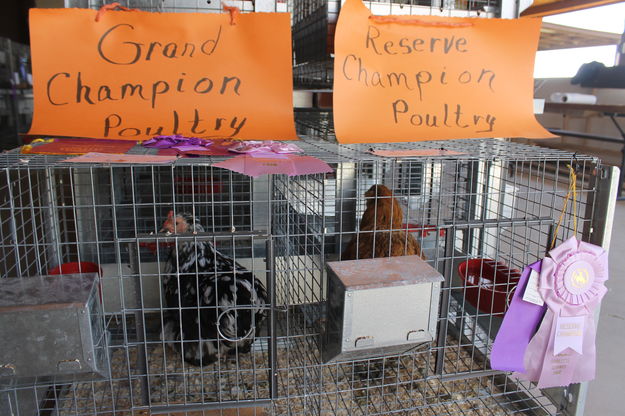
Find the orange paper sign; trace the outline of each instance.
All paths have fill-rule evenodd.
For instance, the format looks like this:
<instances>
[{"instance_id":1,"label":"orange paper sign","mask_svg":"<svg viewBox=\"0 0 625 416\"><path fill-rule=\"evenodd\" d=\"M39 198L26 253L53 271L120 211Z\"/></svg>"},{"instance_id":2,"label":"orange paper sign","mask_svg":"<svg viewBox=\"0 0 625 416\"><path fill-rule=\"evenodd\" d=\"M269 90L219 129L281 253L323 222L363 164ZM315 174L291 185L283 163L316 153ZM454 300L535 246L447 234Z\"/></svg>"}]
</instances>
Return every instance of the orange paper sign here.
<instances>
[{"instance_id":1,"label":"orange paper sign","mask_svg":"<svg viewBox=\"0 0 625 416\"><path fill-rule=\"evenodd\" d=\"M541 22L534 19L511 20L422 16L373 16L360 0L346 0L340 12L335 41L334 86L334 121L337 138L342 143L390 142L489 137L518 137L537 138L553 137L536 120L533 114L533 66Z\"/></svg>"},{"instance_id":2,"label":"orange paper sign","mask_svg":"<svg viewBox=\"0 0 625 416\"><path fill-rule=\"evenodd\" d=\"M35 100L35 112L30 134L133 140L140 140L159 135L179 134L207 138L220 138L289 140L296 139L292 108L292 84L290 19L287 13L255 13L234 15L232 23L229 14L171 13L153 13L137 11L107 11L95 22L96 11L76 9L30 9L31 44Z\"/></svg>"}]
</instances>

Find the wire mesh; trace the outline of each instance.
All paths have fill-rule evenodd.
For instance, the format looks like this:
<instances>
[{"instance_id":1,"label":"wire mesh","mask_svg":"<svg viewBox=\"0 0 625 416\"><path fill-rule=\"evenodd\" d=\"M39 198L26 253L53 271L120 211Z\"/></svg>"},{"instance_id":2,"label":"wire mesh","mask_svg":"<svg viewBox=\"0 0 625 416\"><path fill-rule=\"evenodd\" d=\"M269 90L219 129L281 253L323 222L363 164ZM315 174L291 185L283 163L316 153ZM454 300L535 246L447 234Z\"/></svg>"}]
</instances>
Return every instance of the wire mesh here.
<instances>
[{"instance_id":1,"label":"wire mesh","mask_svg":"<svg viewBox=\"0 0 625 416\"><path fill-rule=\"evenodd\" d=\"M554 415L562 413L563 389L547 397L539 389L490 368L489 354L502 318L492 290L474 290L458 271L459 264L476 259L490 260L502 278L484 282L484 287L510 293L515 285L514 272L546 255L568 190L568 164L577 166L578 236L588 237L594 217L597 175L602 166L596 158L493 139L389 144L343 145L334 142L330 115L298 113L299 130L316 134L297 143L306 153L330 163L334 173L298 176L272 175L256 179L210 166L222 157L181 159L170 165L131 165L71 164L63 156L0 154L0 272L3 278L36 276L67 262L92 262L102 267L101 288L111 378L59 383L44 378L28 385L3 385L0 389L2 400L17 416L48 410L59 415L123 415L141 411L156 413L249 406L266 407L269 414L422 415ZM420 244L428 262L445 277L437 320L438 337L405 353L354 361L322 362L320 335L324 328L327 293L325 262L340 259L349 240L365 235L360 219L368 203L364 193L375 183L388 186L403 211L402 224L393 224L393 231L411 233ZM198 327L216 318L221 306L196 302L186 306L167 301L168 256L190 242L196 247L207 242L254 275L270 292L258 305L266 319L259 325L249 348L227 354L224 346L216 361L195 365L183 359L185 349L205 340L225 342L223 334L178 340L178 346L160 336L171 312L198 314ZM190 213L204 229L194 233L168 234L160 232L170 210ZM198 286L179 290L200 290L200 283L224 272L216 269L200 271L198 266L176 275L180 282L188 278ZM438 151L442 148L456 154L387 158L376 156L370 150ZM572 212L567 210L555 240L560 241L574 234ZM254 306L241 302L234 305L239 313ZM136 147L134 153L153 151Z\"/></svg>"},{"instance_id":2,"label":"wire mesh","mask_svg":"<svg viewBox=\"0 0 625 416\"><path fill-rule=\"evenodd\" d=\"M0 154L0 269L1 278L21 278L47 274L51 269L72 262L91 262L101 267L101 299L111 377L70 383L44 378L25 385L0 383L0 414L122 415L193 411L259 406L271 414L364 415L402 414L419 415L561 415L566 390L551 392L549 398L533 386L491 369L488 357L503 314L495 306L494 290L475 290L458 273L459 264L479 258L491 261L503 279L486 282L484 287L510 293L514 287L514 271L543 257L551 242L568 188L568 163L578 168L578 235L589 236L597 197L595 185L601 164L594 158L498 140L465 140L394 144L340 145L334 139L331 113L297 113L298 132L307 137L298 144L307 154L329 162L334 173L293 177L278 175L254 179L210 166L223 158L178 159L173 165L116 165L67 163L64 156ZM323 363L320 338L326 317L326 261L339 260L349 240L365 235L359 220L368 204L364 194L374 184L383 184L390 188L403 211L402 224L393 224L393 231L413 234L430 264L445 276L438 314L438 337L407 352L363 360ZM235 300L231 306L240 315L254 307L262 311L265 321L252 323L254 341L248 346L235 342L231 349L222 332L207 334L201 329L229 308L201 301L200 282L216 288L216 278L226 273L215 266L200 271L198 258L189 269L172 274L169 257L179 258L183 247L192 247L195 255L208 244L259 280L249 280L251 287L267 286L269 294L255 304ZM332 66L328 63L338 1L276 2L275 11L293 11L297 78L318 89L331 84ZM463 2L365 2L377 14L418 14L471 15L495 13L496 3L488 0ZM160 12L221 12L221 3L201 0L127 0L122 6ZM160 232L170 214L189 213L193 232L169 234ZM436 151L443 148L456 154L383 159L370 150ZM201 355L197 366L185 360L185 353L202 342L216 342L218 360ZM178 292L195 292L191 303L172 302L165 291L172 275ZM163 339L163 329L170 324L202 334L175 340ZM560 241L574 234L572 213L566 212L555 240ZM66 0L66 7L102 7L101 0ZM232 2L244 12L255 10L255 3L249 1ZM198 321L182 324L182 317L195 315ZM244 339L248 328L238 329L234 331ZM232 286L241 279L232 269ZM144 153L150 150L135 148L132 153Z\"/></svg>"}]
</instances>

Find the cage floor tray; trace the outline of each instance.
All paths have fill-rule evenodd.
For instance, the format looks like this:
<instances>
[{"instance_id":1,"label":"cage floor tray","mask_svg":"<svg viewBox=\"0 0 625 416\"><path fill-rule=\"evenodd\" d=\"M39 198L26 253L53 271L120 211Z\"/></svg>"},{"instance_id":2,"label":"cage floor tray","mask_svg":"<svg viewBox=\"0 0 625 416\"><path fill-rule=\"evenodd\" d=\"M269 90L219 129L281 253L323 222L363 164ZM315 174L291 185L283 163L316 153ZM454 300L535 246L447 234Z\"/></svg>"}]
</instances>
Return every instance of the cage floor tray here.
<instances>
[{"instance_id":1,"label":"cage floor tray","mask_svg":"<svg viewBox=\"0 0 625 416\"><path fill-rule=\"evenodd\" d=\"M358 362L346 362L320 366L311 364L310 359L318 359L318 355L303 354L299 351L310 351L310 344L302 338L289 345L289 352L279 351L279 399L274 402L273 414L372 415L414 409L404 414L433 416L443 414L502 415L519 414L512 402L504 398L505 391L494 377L479 377L456 381L445 381L438 378L423 379L434 367L435 355L425 352ZM166 348L165 355L160 344L148 348L149 399L153 406L261 399L269 397L268 354L265 343L257 342L252 353L239 356L239 362L224 360L203 368L186 366L172 349ZM135 370L128 374L128 362L135 362L137 350L118 348L112 354L112 377L111 381L83 382L66 386L57 400L59 416L93 415L150 415L148 411L138 413L131 408L140 408L141 376ZM445 350L445 373L480 370L480 365L473 360L468 352L460 348L456 350ZM289 359L290 370L285 370Z\"/></svg>"}]
</instances>

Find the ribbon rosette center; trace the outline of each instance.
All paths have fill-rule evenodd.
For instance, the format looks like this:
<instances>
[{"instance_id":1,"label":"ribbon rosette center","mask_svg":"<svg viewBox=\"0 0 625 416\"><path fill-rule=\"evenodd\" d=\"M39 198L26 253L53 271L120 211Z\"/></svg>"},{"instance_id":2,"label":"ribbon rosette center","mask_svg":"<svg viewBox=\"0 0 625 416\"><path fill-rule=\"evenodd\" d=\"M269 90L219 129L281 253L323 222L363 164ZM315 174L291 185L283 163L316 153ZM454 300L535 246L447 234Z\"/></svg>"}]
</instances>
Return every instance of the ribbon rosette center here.
<instances>
[{"instance_id":1,"label":"ribbon rosette center","mask_svg":"<svg viewBox=\"0 0 625 416\"><path fill-rule=\"evenodd\" d=\"M550 264L541 274L541 294L552 311L563 316L577 316L590 314L600 301L606 290L603 284L607 278L607 256L605 252L596 250L597 247L583 242L579 242L575 239L570 239L550 252L551 259Z\"/></svg>"},{"instance_id":2,"label":"ribbon rosette center","mask_svg":"<svg viewBox=\"0 0 625 416\"><path fill-rule=\"evenodd\" d=\"M591 287L594 280L594 273L590 264L585 261L577 261L569 266L564 273L564 288L572 295L581 295L587 291Z\"/></svg>"}]
</instances>

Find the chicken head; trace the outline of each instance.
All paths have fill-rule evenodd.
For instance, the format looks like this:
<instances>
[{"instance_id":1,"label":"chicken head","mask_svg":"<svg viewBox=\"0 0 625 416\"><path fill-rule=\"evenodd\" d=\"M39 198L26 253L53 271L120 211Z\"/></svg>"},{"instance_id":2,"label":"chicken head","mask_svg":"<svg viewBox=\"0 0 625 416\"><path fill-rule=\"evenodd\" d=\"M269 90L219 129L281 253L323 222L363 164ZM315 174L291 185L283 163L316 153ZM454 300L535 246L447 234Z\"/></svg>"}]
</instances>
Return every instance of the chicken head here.
<instances>
[{"instance_id":1,"label":"chicken head","mask_svg":"<svg viewBox=\"0 0 625 416\"><path fill-rule=\"evenodd\" d=\"M169 210L167 218L162 227L160 231L162 232L177 233L184 233L188 231L189 227L188 223L183 216L179 215L174 216L173 210Z\"/></svg>"}]
</instances>

